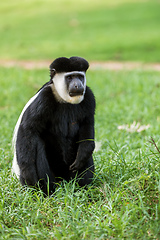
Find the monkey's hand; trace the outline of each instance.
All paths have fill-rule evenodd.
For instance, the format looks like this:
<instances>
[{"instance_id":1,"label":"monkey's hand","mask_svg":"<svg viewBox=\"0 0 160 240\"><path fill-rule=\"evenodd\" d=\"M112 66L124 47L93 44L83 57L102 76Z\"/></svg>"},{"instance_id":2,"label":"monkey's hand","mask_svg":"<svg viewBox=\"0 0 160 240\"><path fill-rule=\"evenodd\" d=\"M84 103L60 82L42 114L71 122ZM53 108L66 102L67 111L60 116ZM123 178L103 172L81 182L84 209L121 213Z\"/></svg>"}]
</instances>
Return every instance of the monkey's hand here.
<instances>
[{"instance_id":1,"label":"monkey's hand","mask_svg":"<svg viewBox=\"0 0 160 240\"><path fill-rule=\"evenodd\" d=\"M82 142L79 146L79 147L75 161L70 165L69 170L72 170L70 171L75 172L83 168L92 154L94 149L95 145L94 141L84 141L86 142Z\"/></svg>"},{"instance_id":2,"label":"monkey's hand","mask_svg":"<svg viewBox=\"0 0 160 240\"><path fill-rule=\"evenodd\" d=\"M75 172L81 169L83 166L84 165L83 162L81 162L76 159L72 164L71 166L70 164L69 170L72 170L70 171Z\"/></svg>"}]
</instances>

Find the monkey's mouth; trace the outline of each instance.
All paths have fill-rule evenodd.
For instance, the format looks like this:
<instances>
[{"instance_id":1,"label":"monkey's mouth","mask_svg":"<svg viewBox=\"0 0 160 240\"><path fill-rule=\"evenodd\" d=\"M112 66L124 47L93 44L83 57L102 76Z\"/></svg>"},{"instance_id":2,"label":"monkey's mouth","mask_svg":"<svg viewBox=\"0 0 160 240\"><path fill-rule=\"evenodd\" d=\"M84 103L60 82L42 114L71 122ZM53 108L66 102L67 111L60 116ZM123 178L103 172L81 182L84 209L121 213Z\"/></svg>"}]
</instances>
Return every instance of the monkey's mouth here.
<instances>
[{"instance_id":1,"label":"monkey's mouth","mask_svg":"<svg viewBox=\"0 0 160 240\"><path fill-rule=\"evenodd\" d=\"M81 92L69 92L70 97L79 96L83 95L83 91L79 91Z\"/></svg>"}]
</instances>

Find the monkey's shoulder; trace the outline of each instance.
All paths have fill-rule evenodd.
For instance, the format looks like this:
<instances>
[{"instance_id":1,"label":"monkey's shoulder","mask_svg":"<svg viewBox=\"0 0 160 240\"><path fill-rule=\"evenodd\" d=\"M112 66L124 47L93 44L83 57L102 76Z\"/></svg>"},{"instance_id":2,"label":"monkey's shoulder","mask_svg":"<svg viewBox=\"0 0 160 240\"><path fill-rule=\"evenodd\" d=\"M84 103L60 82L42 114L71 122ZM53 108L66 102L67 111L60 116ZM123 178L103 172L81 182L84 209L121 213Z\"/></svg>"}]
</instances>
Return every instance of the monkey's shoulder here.
<instances>
[{"instance_id":1,"label":"monkey's shoulder","mask_svg":"<svg viewBox=\"0 0 160 240\"><path fill-rule=\"evenodd\" d=\"M56 106L56 99L54 94L53 93L51 86L46 84L46 85L39 90L37 94L37 96L33 102L32 105L34 109L35 107L38 111L38 108L44 109L45 110L49 108L50 109L54 107L55 104Z\"/></svg>"},{"instance_id":2,"label":"monkey's shoulder","mask_svg":"<svg viewBox=\"0 0 160 240\"><path fill-rule=\"evenodd\" d=\"M95 101L95 97L92 90L91 91L90 87L86 86L86 93L85 93L87 98L89 98Z\"/></svg>"},{"instance_id":3,"label":"monkey's shoulder","mask_svg":"<svg viewBox=\"0 0 160 240\"><path fill-rule=\"evenodd\" d=\"M96 105L95 97L91 89L87 86L86 85L86 90L85 94L84 99L81 104L90 111L91 110L93 110L94 112Z\"/></svg>"}]
</instances>

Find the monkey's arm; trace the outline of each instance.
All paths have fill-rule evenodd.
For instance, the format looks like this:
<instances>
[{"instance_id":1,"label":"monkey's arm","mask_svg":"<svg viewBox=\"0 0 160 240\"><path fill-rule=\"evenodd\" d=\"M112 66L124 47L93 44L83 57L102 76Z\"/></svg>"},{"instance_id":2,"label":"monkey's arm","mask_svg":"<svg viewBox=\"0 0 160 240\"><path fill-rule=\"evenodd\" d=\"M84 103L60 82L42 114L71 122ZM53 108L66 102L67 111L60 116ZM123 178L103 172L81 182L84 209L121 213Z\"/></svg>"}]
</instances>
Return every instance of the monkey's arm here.
<instances>
[{"instance_id":1,"label":"monkey's arm","mask_svg":"<svg viewBox=\"0 0 160 240\"><path fill-rule=\"evenodd\" d=\"M70 166L70 170L72 171L76 171L81 169L86 164L88 160L91 156L93 152L95 147L94 138L94 123L95 105L96 105L94 96L92 92L89 87L86 87L86 91L84 101L82 102L82 106L86 115L83 121L80 126L79 133L79 140L78 144L79 144L76 158L72 165Z\"/></svg>"}]
</instances>

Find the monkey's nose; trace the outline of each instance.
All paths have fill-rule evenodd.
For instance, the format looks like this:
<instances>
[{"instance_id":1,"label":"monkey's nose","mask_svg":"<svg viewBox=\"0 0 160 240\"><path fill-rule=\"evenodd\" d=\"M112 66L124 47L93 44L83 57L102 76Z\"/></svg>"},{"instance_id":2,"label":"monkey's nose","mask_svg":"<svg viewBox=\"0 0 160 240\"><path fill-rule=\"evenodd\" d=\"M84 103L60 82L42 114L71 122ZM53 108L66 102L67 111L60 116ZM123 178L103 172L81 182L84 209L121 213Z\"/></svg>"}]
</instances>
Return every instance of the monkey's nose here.
<instances>
[{"instance_id":1,"label":"monkey's nose","mask_svg":"<svg viewBox=\"0 0 160 240\"><path fill-rule=\"evenodd\" d=\"M69 94L71 97L81 95L83 95L84 89L85 88L81 85L77 85L77 84L73 86L69 89Z\"/></svg>"},{"instance_id":2,"label":"monkey's nose","mask_svg":"<svg viewBox=\"0 0 160 240\"><path fill-rule=\"evenodd\" d=\"M70 84L69 87L68 91L69 89L69 94L71 97L81 95L83 95L84 91L84 87L82 83L79 79L75 79L77 80L73 80Z\"/></svg>"}]
</instances>

